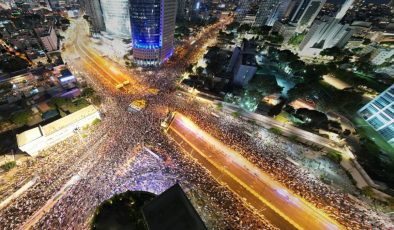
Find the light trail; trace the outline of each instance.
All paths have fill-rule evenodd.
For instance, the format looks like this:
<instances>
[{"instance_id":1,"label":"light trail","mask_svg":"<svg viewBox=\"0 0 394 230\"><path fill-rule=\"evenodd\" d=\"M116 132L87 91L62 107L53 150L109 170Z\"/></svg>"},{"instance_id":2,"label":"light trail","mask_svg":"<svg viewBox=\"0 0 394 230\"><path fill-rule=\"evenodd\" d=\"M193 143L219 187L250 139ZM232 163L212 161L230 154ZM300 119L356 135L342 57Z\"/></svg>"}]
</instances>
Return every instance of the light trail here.
<instances>
[{"instance_id":1,"label":"light trail","mask_svg":"<svg viewBox=\"0 0 394 230\"><path fill-rule=\"evenodd\" d=\"M281 184L272 179L269 175L262 171L242 156L202 130L190 120L181 114L177 114L174 119L169 128L169 133L173 132L180 137L208 161L217 168L236 181L242 186L279 215L298 229L345 229L341 225L331 218L325 213L291 191L286 188Z\"/></svg>"}]
</instances>

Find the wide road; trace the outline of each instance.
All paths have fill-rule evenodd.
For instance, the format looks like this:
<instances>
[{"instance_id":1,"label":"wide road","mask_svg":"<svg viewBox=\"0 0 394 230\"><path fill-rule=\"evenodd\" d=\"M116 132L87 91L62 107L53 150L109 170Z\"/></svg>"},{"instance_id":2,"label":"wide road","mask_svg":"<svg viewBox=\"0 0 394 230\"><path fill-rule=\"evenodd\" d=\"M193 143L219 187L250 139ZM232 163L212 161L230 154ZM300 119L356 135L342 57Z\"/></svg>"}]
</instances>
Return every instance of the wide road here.
<instances>
[{"instance_id":1,"label":"wide road","mask_svg":"<svg viewBox=\"0 0 394 230\"><path fill-rule=\"evenodd\" d=\"M225 184L248 204L252 206L262 214L274 225L282 229L312 229L316 230L321 229L343 229L345 228L323 212L289 190L281 184L272 179L269 175L258 168L239 154L205 132L184 116L177 113L170 125L167 133L179 144L196 160L208 170L220 183Z\"/></svg>"},{"instance_id":2,"label":"wide road","mask_svg":"<svg viewBox=\"0 0 394 230\"><path fill-rule=\"evenodd\" d=\"M124 70L119 68L119 66L101 55L97 51L90 47L90 45L92 42L88 36L89 30L85 20L81 18L76 20L74 26L73 30L70 30L69 35L69 41L66 45L69 49L71 46L72 50L68 49L64 52L70 52L75 51L76 55L76 59L73 61L79 61L85 65L86 69L93 69L98 73L97 78L103 83L108 86L111 86L111 89L115 89L125 91L131 94L136 94L145 91L147 87L145 87L139 82L137 78L133 76L129 73Z\"/></svg>"}]
</instances>

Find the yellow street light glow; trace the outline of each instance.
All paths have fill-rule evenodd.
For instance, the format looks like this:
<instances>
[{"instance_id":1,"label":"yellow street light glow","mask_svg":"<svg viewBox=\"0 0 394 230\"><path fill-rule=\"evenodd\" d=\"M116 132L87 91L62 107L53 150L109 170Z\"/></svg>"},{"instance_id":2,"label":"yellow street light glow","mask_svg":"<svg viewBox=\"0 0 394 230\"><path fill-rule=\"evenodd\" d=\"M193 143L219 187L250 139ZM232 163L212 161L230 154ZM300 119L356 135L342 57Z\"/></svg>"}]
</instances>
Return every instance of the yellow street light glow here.
<instances>
[{"instance_id":1,"label":"yellow street light glow","mask_svg":"<svg viewBox=\"0 0 394 230\"><path fill-rule=\"evenodd\" d=\"M288 205L292 205L305 215L306 218L312 218L318 221L317 223L322 227L318 229L328 229L333 230L340 229L344 229L344 227L334 220L324 212L313 205L284 186L280 183L274 180L267 174L246 159L239 153L231 149L218 140L199 128L195 123L185 116L179 113L176 113L174 120L180 122L180 125L188 129L198 137L204 140L204 142L218 150L234 163L246 169L250 173L252 173L258 177L260 181L266 184L275 191L275 194L279 197L281 197L287 201ZM300 223L296 223L287 212L280 208L276 207L273 203L262 196L252 187L233 173L223 166L214 161L196 146L188 140L180 133L174 129L170 129L181 137L198 152L202 155L213 165L225 173L236 181L256 197L294 226L299 229L307 229Z\"/></svg>"}]
</instances>

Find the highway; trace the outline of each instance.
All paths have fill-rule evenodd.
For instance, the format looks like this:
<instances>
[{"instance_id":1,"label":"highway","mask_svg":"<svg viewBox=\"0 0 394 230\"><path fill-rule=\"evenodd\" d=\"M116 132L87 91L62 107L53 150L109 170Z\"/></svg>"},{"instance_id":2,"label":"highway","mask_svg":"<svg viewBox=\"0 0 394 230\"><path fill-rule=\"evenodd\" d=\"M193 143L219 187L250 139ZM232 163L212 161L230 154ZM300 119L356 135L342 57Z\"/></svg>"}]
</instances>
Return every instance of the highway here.
<instances>
[{"instance_id":1,"label":"highway","mask_svg":"<svg viewBox=\"0 0 394 230\"><path fill-rule=\"evenodd\" d=\"M251 206L261 214L267 217L270 222L281 229L344 229L341 225L327 215L322 211L318 209L274 180L267 174L241 156L240 154L232 150L219 141L203 131L192 122L177 112L167 131L170 136L193 158L209 171L218 182L226 185L235 193L244 200L246 204Z\"/></svg>"}]
</instances>

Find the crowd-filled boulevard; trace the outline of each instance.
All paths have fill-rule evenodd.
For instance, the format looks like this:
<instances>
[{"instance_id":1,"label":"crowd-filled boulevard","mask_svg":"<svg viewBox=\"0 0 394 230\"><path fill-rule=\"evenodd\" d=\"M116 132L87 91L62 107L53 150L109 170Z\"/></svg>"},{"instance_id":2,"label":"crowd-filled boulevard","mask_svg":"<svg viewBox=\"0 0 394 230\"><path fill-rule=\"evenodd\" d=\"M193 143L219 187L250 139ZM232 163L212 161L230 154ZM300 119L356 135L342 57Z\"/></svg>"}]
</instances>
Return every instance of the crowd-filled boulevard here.
<instances>
[{"instance_id":1,"label":"crowd-filled boulevard","mask_svg":"<svg viewBox=\"0 0 394 230\"><path fill-rule=\"evenodd\" d=\"M283 138L267 132L265 138L251 138L243 132L241 127L246 127L252 125L223 114L219 118L210 115L214 110L219 113L213 105L194 99L183 94L176 94L176 84L186 67L201 58L207 46L213 45L219 29L231 22L231 18L225 18L177 46L174 58L158 69L144 70L126 70L95 52L89 45L86 23L81 19L73 21L65 43L64 58L72 70L83 76L103 99L99 109L102 114L102 122L82 131L84 135L76 135L59 144L44 151L37 158L28 160L4 177L7 185L0 188L0 200L5 199L28 181L35 178L34 184L25 192L0 211L0 229L87 229L96 206L113 195L128 190L145 190L159 194L176 182L180 183L209 229L276 229L262 210L254 210L239 194L234 193L191 157L169 136L164 132L160 125L169 111L177 111L187 116L200 127L230 148L235 150L261 170L340 224L340 226L324 226L328 229L346 228L351 229L387 229L384 216L354 202L345 194L323 183L305 170L294 165L285 159L287 146L291 145L297 151L303 151L305 147L289 142ZM147 100L148 107L140 112L130 113L127 108L131 101L142 98ZM129 85L117 91L116 84L129 80ZM155 88L159 90L158 95L146 93L148 88Z\"/></svg>"}]
</instances>

